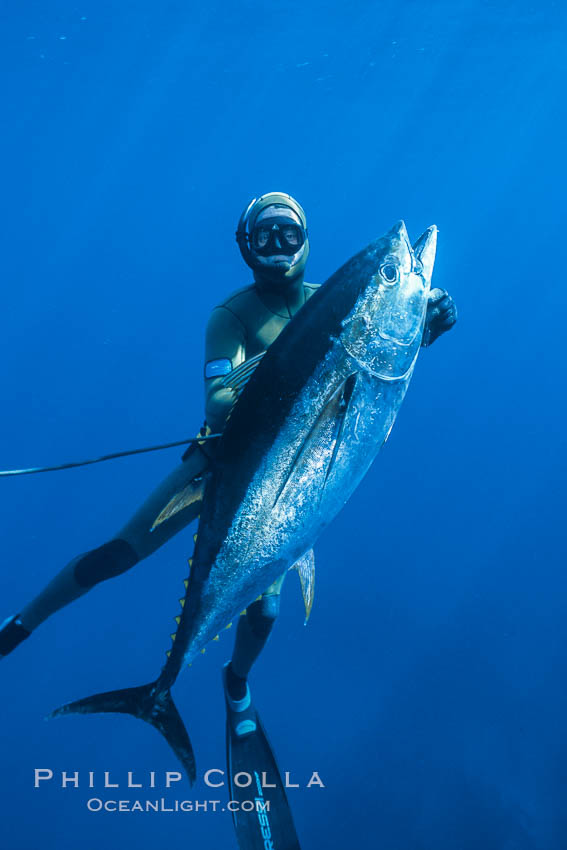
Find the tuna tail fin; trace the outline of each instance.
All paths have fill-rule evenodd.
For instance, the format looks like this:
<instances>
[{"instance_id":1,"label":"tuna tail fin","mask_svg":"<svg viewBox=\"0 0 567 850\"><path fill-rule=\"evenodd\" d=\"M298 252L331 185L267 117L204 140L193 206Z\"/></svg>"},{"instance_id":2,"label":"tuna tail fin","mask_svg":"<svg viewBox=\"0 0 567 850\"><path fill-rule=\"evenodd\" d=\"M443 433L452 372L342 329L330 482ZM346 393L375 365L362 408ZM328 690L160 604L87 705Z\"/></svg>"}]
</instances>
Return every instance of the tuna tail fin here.
<instances>
[{"instance_id":1,"label":"tuna tail fin","mask_svg":"<svg viewBox=\"0 0 567 850\"><path fill-rule=\"evenodd\" d=\"M51 718L73 713L85 714L90 713L121 713L128 714L148 722L162 734L183 766L192 785L196 778L195 758L190 740L182 719L174 703L169 689L162 691L158 690L157 681L143 686L105 692L66 704L54 710L48 717Z\"/></svg>"}]
</instances>

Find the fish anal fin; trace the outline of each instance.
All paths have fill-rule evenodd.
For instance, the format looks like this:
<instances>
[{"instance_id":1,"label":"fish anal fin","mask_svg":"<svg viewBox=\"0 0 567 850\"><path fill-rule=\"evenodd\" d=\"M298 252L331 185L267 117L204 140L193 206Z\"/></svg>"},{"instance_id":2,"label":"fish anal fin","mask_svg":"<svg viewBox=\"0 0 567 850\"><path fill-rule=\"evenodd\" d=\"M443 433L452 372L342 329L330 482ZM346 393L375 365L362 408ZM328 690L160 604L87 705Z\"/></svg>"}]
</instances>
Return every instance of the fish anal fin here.
<instances>
[{"instance_id":1,"label":"fish anal fin","mask_svg":"<svg viewBox=\"0 0 567 850\"><path fill-rule=\"evenodd\" d=\"M310 549L307 553L300 558L290 569L296 570L299 575L306 616L304 623L307 625L313 604L315 587L315 562L313 549Z\"/></svg>"}]
</instances>

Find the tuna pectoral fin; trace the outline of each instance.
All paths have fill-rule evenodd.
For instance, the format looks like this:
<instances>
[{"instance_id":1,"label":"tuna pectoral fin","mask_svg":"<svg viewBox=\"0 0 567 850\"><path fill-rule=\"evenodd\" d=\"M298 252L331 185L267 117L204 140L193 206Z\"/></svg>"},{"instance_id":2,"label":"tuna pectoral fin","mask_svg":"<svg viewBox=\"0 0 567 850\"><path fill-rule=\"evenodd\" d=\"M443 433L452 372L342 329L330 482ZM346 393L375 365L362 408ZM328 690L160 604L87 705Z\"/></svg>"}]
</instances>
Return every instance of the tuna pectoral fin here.
<instances>
[{"instance_id":1,"label":"tuna pectoral fin","mask_svg":"<svg viewBox=\"0 0 567 850\"><path fill-rule=\"evenodd\" d=\"M305 624L307 624L311 611L314 599L315 581L315 568L314 553L311 549L289 569L297 570L299 576L305 608Z\"/></svg>"},{"instance_id":2,"label":"tuna pectoral fin","mask_svg":"<svg viewBox=\"0 0 567 850\"><path fill-rule=\"evenodd\" d=\"M157 682L142 686L106 692L89 697L64 705L52 712L49 716L51 718L73 713L120 713L129 714L148 722L162 734L183 766L191 783L195 782L196 774L195 760L189 736L169 691L157 691Z\"/></svg>"},{"instance_id":3,"label":"tuna pectoral fin","mask_svg":"<svg viewBox=\"0 0 567 850\"><path fill-rule=\"evenodd\" d=\"M344 424L357 379L357 373L352 373L344 382L334 388L308 433L297 450L288 472L279 489L273 504L283 511L288 510L290 504L295 503L298 489L304 489L306 480L310 480L313 493L318 486L320 499L332 471L343 439Z\"/></svg>"}]
</instances>

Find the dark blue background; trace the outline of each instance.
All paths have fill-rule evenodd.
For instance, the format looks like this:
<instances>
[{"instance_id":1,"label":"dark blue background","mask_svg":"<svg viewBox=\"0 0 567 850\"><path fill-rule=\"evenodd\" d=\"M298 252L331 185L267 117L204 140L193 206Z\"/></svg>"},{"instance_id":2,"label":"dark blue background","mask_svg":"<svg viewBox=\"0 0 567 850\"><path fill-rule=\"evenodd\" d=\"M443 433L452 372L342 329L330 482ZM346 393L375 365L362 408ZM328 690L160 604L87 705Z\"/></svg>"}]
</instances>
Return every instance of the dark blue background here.
<instances>
[{"instance_id":1,"label":"dark blue background","mask_svg":"<svg viewBox=\"0 0 567 850\"><path fill-rule=\"evenodd\" d=\"M202 332L212 306L251 278L232 239L239 212L252 195L276 189L293 193L308 211L312 250L307 280L322 282L349 256L403 216L413 238L432 222L441 228L434 284L451 290L461 312L457 329L423 356L389 444L356 494L316 547L318 593L307 629L295 576L286 583L282 617L253 678L253 691L282 763L301 784L317 769L328 787L289 792L303 847L439 850L558 850L567 843L565 545L565 260L564 256L566 15L561 2L280 2L20 2L5 0L0 13L2 212L2 400L0 468L62 461L191 435L202 421ZM178 769L162 738L130 718L96 717L43 722L46 712L71 698L151 680L162 663L193 543L188 531L130 573L97 589L49 622L1 666L2 740L0 788L2 845L17 850L235 846L229 814L94 815L84 809L89 789L33 788L33 768L114 772ZM176 451L76 471L1 481L2 541L0 619L22 606L69 558L106 540L179 458ZM200 769L224 765L224 712L219 672L232 647L229 635L181 678L174 694L193 738ZM168 796L217 799L200 784Z\"/></svg>"}]
</instances>

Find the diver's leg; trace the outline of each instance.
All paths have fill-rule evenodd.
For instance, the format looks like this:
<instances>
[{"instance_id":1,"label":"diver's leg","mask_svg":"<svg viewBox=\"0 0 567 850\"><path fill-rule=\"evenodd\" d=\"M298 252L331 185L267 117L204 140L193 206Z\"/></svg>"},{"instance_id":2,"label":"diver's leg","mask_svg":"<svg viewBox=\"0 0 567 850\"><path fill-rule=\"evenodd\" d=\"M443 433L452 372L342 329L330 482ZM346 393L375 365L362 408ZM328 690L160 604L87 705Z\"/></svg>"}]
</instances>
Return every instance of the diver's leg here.
<instances>
[{"instance_id":1,"label":"diver's leg","mask_svg":"<svg viewBox=\"0 0 567 850\"><path fill-rule=\"evenodd\" d=\"M260 654L266 643L279 613L281 583L284 579L279 579L277 589L274 584L269 590L247 608L246 613L239 617L234 648L227 676L231 695L236 699L242 698L246 689L246 680L254 663Z\"/></svg>"},{"instance_id":2,"label":"diver's leg","mask_svg":"<svg viewBox=\"0 0 567 850\"><path fill-rule=\"evenodd\" d=\"M194 501L151 531L152 523L172 497L189 485L192 480L204 474L208 465L208 458L196 446L195 451L187 453L184 460L156 489L126 525L112 539L96 549L75 557L60 572L19 614L6 620L0 627L0 656L7 655L38 626L55 612L81 596L97 584L107 579L120 575L155 551L196 517L200 509L202 490L202 483L196 482Z\"/></svg>"},{"instance_id":3,"label":"diver's leg","mask_svg":"<svg viewBox=\"0 0 567 850\"><path fill-rule=\"evenodd\" d=\"M234 649L231 660L223 669L223 678L226 697L234 730L238 736L249 734L255 730L255 713L252 705L247 679L251 669L267 641L279 612L281 587L285 578L285 573L257 600L247 607L246 613L239 617Z\"/></svg>"}]
</instances>

